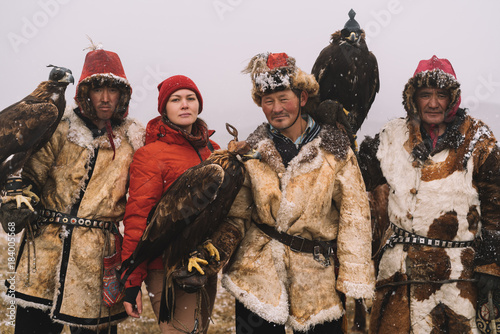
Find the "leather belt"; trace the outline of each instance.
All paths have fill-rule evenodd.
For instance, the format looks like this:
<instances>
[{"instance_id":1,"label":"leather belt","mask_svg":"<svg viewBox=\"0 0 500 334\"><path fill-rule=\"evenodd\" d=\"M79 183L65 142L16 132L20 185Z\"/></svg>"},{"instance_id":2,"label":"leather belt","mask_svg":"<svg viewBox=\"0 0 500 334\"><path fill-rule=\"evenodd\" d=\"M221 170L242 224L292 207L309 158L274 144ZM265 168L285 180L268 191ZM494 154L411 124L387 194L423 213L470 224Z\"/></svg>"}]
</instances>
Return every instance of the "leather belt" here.
<instances>
[{"instance_id":1,"label":"leather belt","mask_svg":"<svg viewBox=\"0 0 500 334\"><path fill-rule=\"evenodd\" d=\"M47 209L41 209L36 224L51 224L51 223L85 227L98 228L105 230L110 230L114 227L114 222L110 221L105 221L90 219L81 218L67 214Z\"/></svg>"},{"instance_id":2,"label":"leather belt","mask_svg":"<svg viewBox=\"0 0 500 334\"><path fill-rule=\"evenodd\" d=\"M415 234L416 233L409 232L397 226L391 222L391 229L395 232L387 241L386 245L392 248L396 244L413 244L417 245L437 247L446 248L461 248L473 246L475 240L465 241L452 241L429 238Z\"/></svg>"},{"instance_id":3,"label":"leather belt","mask_svg":"<svg viewBox=\"0 0 500 334\"><path fill-rule=\"evenodd\" d=\"M329 241L310 240L299 236L295 236L282 232L277 231L276 229L268 225L256 223L254 222L257 227L263 232L270 237L289 247L292 251L297 252L310 253L314 255L315 260L322 263L326 266L330 265L329 257L331 256L336 257L336 253L337 245L335 240ZM321 261L319 255L322 254L326 260Z\"/></svg>"}]
</instances>

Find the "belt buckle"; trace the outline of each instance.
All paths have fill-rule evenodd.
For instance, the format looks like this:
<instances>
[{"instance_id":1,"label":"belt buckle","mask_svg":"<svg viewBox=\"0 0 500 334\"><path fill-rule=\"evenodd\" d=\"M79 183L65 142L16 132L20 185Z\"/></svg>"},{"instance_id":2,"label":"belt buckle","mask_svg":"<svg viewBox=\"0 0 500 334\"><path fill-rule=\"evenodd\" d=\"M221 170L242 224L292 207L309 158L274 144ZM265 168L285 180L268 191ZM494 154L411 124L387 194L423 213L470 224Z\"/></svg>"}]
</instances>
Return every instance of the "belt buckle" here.
<instances>
[{"instance_id":1,"label":"belt buckle","mask_svg":"<svg viewBox=\"0 0 500 334\"><path fill-rule=\"evenodd\" d=\"M305 240L306 239L300 236L293 236L289 246L292 251L297 252L301 252L304 245ZM294 244L295 240L300 240L300 247L298 248L294 247Z\"/></svg>"},{"instance_id":2,"label":"belt buckle","mask_svg":"<svg viewBox=\"0 0 500 334\"><path fill-rule=\"evenodd\" d=\"M313 254L314 260L315 260L321 264L325 267L327 267L331 265L330 258L321 253L321 249L320 246L316 245L315 247L314 245ZM324 260L321 259L320 255L323 255L324 259Z\"/></svg>"}]
</instances>

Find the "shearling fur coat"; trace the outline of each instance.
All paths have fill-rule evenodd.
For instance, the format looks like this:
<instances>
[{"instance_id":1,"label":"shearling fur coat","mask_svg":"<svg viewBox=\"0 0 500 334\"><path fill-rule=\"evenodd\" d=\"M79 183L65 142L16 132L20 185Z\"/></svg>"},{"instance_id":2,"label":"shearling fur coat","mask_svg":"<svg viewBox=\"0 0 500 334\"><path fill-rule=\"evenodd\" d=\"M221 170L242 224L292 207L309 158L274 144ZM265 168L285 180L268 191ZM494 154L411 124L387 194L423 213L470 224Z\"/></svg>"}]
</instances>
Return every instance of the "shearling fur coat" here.
<instances>
[{"instance_id":1,"label":"shearling fur coat","mask_svg":"<svg viewBox=\"0 0 500 334\"><path fill-rule=\"evenodd\" d=\"M261 153L262 159L245 162L247 171L246 180L231 209L228 217L240 228L244 237L226 269L222 280L223 286L250 310L268 321L280 324L287 324L295 330L305 331L317 324L338 319L343 315L344 311L340 298L340 292L355 298L369 298L373 295L374 281L371 259L371 230L368 200L361 174L354 154L349 147L348 139L336 128L324 125L317 138L303 146L298 154L285 169L280 155L269 137L269 124L263 124L246 140ZM339 271L337 278L334 265L326 266L314 259L312 254L292 251L289 247L270 237L256 227L255 223L270 225L279 231L313 240L337 240Z\"/></svg>"},{"instance_id":2,"label":"shearling fur coat","mask_svg":"<svg viewBox=\"0 0 500 334\"><path fill-rule=\"evenodd\" d=\"M77 202L79 204L76 216L82 218L118 222L122 219L125 211L126 196L128 185L128 170L133 154L144 142L144 128L134 120L126 119L119 125L113 128L115 153L112 148L106 133L94 139L90 130L71 108L67 108L65 115L49 142L27 162L23 171L23 179L31 181L39 191L41 202L44 208L69 214ZM82 326L95 329L97 324L106 324L110 318L113 324L125 318L126 314L121 303L110 308L101 304L103 257L115 253L115 242L111 233L105 233L102 229L96 228L55 224L44 224L36 234L33 247L24 241L20 248L16 273L16 301L19 306L49 310L53 321L74 326Z\"/></svg>"},{"instance_id":3,"label":"shearling fur coat","mask_svg":"<svg viewBox=\"0 0 500 334\"><path fill-rule=\"evenodd\" d=\"M423 144L419 122L401 118L390 121L382 130L376 138L362 143L359 158L368 191L374 189L378 184L386 182L390 186L388 210L390 221L400 228L424 237L449 241L469 241L477 239L477 244L469 247L451 248L398 244L386 248L381 258L377 281L377 290L371 317L370 332L383 334L410 333L437 333L441 327L453 333L478 333L475 322L477 293L474 278L474 271L499 276L500 220L500 152L494 136L485 124L467 115L463 110L459 108L455 120L450 124L443 138L432 151Z\"/></svg>"}]
</instances>

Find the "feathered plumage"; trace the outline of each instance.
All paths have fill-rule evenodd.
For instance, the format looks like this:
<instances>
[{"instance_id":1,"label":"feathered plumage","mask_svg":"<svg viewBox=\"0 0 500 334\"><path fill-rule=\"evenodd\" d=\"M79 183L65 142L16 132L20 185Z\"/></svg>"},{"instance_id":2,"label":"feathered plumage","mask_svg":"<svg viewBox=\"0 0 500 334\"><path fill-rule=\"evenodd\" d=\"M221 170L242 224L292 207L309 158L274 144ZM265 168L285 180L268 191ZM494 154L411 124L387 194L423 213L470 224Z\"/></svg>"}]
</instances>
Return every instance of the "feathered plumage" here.
<instances>
[{"instance_id":1,"label":"feathered plumage","mask_svg":"<svg viewBox=\"0 0 500 334\"><path fill-rule=\"evenodd\" d=\"M159 202L150 212L146 229L135 250L129 259L125 260L122 265L122 283L131 274L140 263L163 254L163 260L168 276L188 258L190 253L209 239L226 217L233 202L243 183L245 171L243 160L257 157L246 142L237 142L237 132L233 132L236 138L228 144L228 149L213 152L208 159L184 172L165 192ZM170 321L171 305L165 305L167 291L171 286L171 282L167 276L165 283L159 321Z\"/></svg>"},{"instance_id":2,"label":"feathered plumage","mask_svg":"<svg viewBox=\"0 0 500 334\"><path fill-rule=\"evenodd\" d=\"M324 101L329 99L340 102L349 113L348 119L354 134L359 130L366 117L379 89L379 79L378 64L375 56L368 49L365 39L365 33L354 19L355 13L352 9L349 13L350 18L343 29L332 34L330 44L321 51L312 69L312 73L320 85L319 100Z\"/></svg>"},{"instance_id":3,"label":"feathered plumage","mask_svg":"<svg viewBox=\"0 0 500 334\"><path fill-rule=\"evenodd\" d=\"M51 137L63 115L66 104L64 94L69 82L74 83L74 79L70 70L65 68L48 65L54 68L50 72L48 81L41 82L35 90L23 99L11 105L0 112L0 186L3 186L8 176L20 173L23 166L30 156L42 147Z\"/></svg>"}]
</instances>

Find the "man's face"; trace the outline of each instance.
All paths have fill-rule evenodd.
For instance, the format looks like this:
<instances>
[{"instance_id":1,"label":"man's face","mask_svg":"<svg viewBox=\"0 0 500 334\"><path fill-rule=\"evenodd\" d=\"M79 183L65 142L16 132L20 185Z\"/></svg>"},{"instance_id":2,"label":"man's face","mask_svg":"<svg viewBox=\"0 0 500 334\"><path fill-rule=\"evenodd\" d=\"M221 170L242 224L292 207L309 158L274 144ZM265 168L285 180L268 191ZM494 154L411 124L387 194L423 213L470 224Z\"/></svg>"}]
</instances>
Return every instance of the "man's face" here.
<instances>
[{"instance_id":1,"label":"man's face","mask_svg":"<svg viewBox=\"0 0 500 334\"><path fill-rule=\"evenodd\" d=\"M286 90L268 94L263 96L261 101L262 109L268 121L271 125L279 130L281 129L285 129L292 125L295 121L299 112L299 99L292 90ZM303 107L307 101L307 93L303 92L302 93L300 104Z\"/></svg>"},{"instance_id":2,"label":"man's face","mask_svg":"<svg viewBox=\"0 0 500 334\"><path fill-rule=\"evenodd\" d=\"M104 87L92 88L90 91L89 95L91 102L95 109L98 119L103 121L110 120L117 107L119 101L120 95L118 88L106 86L102 86Z\"/></svg>"},{"instance_id":3,"label":"man's face","mask_svg":"<svg viewBox=\"0 0 500 334\"><path fill-rule=\"evenodd\" d=\"M435 124L437 125L443 123L445 118L445 113L448 108L451 99L448 90L444 89L423 87L418 89L415 94L415 100L420 118L421 118L422 122L429 124Z\"/></svg>"}]
</instances>

